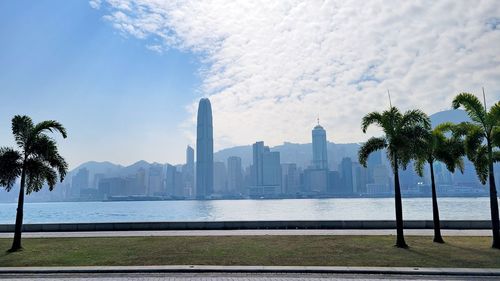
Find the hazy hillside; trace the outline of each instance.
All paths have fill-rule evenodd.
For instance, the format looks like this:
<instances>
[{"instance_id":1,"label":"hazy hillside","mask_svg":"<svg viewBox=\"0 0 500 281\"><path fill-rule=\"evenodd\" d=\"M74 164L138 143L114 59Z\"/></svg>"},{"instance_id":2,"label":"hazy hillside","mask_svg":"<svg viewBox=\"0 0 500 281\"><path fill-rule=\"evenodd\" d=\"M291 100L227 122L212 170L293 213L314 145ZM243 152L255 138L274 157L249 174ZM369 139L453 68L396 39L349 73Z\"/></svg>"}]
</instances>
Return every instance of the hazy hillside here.
<instances>
[{"instance_id":1,"label":"hazy hillside","mask_svg":"<svg viewBox=\"0 0 500 281\"><path fill-rule=\"evenodd\" d=\"M458 123L466 121L470 121L470 119L467 115L465 111L461 110L448 110L439 112L436 113L431 115L430 117L433 127L434 127L442 123L447 122Z\"/></svg>"}]
</instances>

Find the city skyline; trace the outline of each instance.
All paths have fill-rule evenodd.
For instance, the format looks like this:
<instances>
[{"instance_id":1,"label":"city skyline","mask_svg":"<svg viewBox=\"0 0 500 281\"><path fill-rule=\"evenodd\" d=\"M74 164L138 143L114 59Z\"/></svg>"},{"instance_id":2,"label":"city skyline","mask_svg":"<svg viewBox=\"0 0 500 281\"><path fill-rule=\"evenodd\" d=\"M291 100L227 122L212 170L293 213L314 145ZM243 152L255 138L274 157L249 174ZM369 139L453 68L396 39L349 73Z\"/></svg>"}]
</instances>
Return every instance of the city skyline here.
<instances>
[{"instance_id":1,"label":"city skyline","mask_svg":"<svg viewBox=\"0 0 500 281\"><path fill-rule=\"evenodd\" d=\"M366 168L358 164L358 150L361 144L334 144L327 141L327 132L318 121L311 131L309 144L298 144L286 143L281 147L269 147L261 140L246 148L247 152L234 148L223 155L214 156L212 135L213 129L211 104L209 99L203 98L199 101L197 121L197 150L187 144L184 163L175 165L154 163L139 161L130 166L124 167L108 163L87 163L70 172L66 180L59 185L55 192L42 192L34 195L34 201L93 201L97 200L126 201L206 199L319 198L356 197L388 197L393 195L393 180L389 162L383 155L383 151L378 151L369 156ZM486 196L486 191L476 176L473 165L469 160L465 160L465 170L464 174L448 172L443 163L434 163L437 188L442 196ZM429 174L419 176L415 170L410 167L406 170L400 169L400 178L403 194L412 197L430 196ZM434 125L446 121L459 122L468 120L463 111L447 111L430 117ZM494 173L498 173L500 166L496 165ZM0 198L8 201L9 197Z\"/></svg>"},{"instance_id":2,"label":"city skyline","mask_svg":"<svg viewBox=\"0 0 500 281\"><path fill-rule=\"evenodd\" d=\"M87 160L108 161L128 165L141 158L151 162L183 162L185 144L194 145L196 130L196 105L200 97L208 97L213 101L215 150L265 140L268 145L275 146L283 142L304 143L309 139L308 129L298 133L295 128L309 128L319 114L324 128L331 132L329 140L337 143L362 142L368 137L357 130L363 112L387 108L386 91L390 89L394 104L403 110L418 107L430 114L449 108L452 97L461 91L479 92L484 85L488 105L498 99L500 91L498 55L495 45L500 39L500 8L495 1L481 1L472 8L465 2L456 1L393 3L366 3L362 6L350 1L317 3L308 2L254 3L221 2L210 5L194 5L188 0L177 6L167 2L122 0L110 1L39 1L32 3L22 0L0 2L0 36L4 37L0 59L0 90L5 106L0 115L0 144L11 145L10 120L14 114L28 114L35 120L57 119L67 127L70 141L60 141L61 151L73 168ZM255 23L258 13L267 20Z\"/></svg>"}]
</instances>

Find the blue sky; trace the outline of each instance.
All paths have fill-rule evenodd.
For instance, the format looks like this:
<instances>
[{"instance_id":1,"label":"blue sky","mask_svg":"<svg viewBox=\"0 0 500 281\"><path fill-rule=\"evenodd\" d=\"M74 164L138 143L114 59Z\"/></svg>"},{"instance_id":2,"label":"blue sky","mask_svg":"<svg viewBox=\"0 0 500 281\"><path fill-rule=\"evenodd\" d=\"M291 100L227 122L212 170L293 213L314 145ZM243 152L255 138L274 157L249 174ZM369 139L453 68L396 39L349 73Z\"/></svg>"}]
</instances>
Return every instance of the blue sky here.
<instances>
[{"instance_id":1,"label":"blue sky","mask_svg":"<svg viewBox=\"0 0 500 281\"><path fill-rule=\"evenodd\" d=\"M398 1L394 0L375 1L347 0L312 1L300 0L275 1L219 0L115 0L45 1L4 0L0 5L0 145L11 145L10 119L16 114L28 114L36 121L55 119L61 121L69 130L69 139L61 142L61 150L72 166L91 160L130 164L141 159L153 162L183 163L186 145L195 143L196 104L200 97L210 97L213 109L215 150L262 140L272 146L287 142L310 143L311 130L319 116L329 140L339 143L360 142L381 131L370 130L364 135L360 129L360 120L367 112L384 110L388 105L386 92L390 90L393 104L404 110L419 108L430 114L450 108L453 97L463 91L479 94L484 85L489 105L500 99L500 7L497 0Z\"/></svg>"},{"instance_id":2,"label":"blue sky","mask_svg":"<svg viewBox=\"0 0 500 281\"><path fill-rule=\"evenodd\" d=\"M181 161L185 152L180 149L175 150L168 147L183 148L189 141L179 126L189 115L186 106L199 95L197 88L199 84L198 65L196 58L187 52L172 50L159 54L146 49L141 41L125 37L104 20L102 12L91 8L87 1L0 1L0 81L1 108L0 113L0 144L11 144L10 121L14 114L28 114L36 121L55 119L63 123L69 131L69 139L60 141L63 153L73 166L88 160L108 160L126 164L141 159L156 161Z\"/></svg>"}]
</instances>

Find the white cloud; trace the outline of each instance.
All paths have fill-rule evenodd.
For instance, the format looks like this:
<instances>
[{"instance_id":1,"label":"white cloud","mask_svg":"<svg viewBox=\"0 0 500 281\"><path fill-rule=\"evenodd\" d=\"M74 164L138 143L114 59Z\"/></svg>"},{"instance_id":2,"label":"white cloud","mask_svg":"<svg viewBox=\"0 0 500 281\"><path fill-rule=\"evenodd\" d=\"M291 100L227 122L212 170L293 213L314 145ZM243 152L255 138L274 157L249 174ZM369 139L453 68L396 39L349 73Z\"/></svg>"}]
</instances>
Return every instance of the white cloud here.
<instances>
[{"instance_id":1,"label":"white cloud","mask_svg":"<svg viewBox=\"0 0 500 281\"><path fill-rule=\"evenodd\" d=\"M101 4L101 0L90 0L89 3L90 6L95 9L100 9Z\"/></svg>"},{"instance_id":2,"label":"white cloud","mask_svg":"<svg viewBox=\"0 0 500 281\"><path fill-rule=\"evenodd\" d=\"M361 141L368 137L360 131L360 120L366 112L387 108L386 90L390 89L394 104L403 109L418 107L430 113L449 108L454 95L462 91L478 92L485 85L490 102L500 99L500 6L497 1L282 1L205 1L109 0L105 2L109 13L106 17L116 28L135 37L155 41L147 47L159 51L170 48L177 48L197 53L206 65L206 69L201 70L203 81L202 92L211 99L214 115L216 148L262 140L272 145L278 144L285 140L300 142L310 141L310 131L318 114L331 140L341 142ZM189 121L192 125L195 121L194 116Z\"/></svg>"}]
</instances>

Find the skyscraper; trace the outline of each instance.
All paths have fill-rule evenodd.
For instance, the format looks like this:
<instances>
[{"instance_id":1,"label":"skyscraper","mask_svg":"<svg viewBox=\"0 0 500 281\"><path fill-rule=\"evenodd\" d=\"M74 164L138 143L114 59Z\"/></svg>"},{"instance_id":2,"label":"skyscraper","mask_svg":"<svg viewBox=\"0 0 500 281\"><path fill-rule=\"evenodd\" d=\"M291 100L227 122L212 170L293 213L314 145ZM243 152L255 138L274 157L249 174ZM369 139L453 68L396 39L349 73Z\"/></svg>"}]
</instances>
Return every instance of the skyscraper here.
<instances>
[{"instance_id":1,"label":"skyscraper","mask_svg":"<svg viewBox=\"0 0 500 281\"><path fill-rule=\"evenodd\" d=\"M77 173L72 179L71 193L70 193L72 198L76 198L80 197L80 192L84 189L90 188L89 187L89 170L86 168L80 168Z\"/></svg>"},{"instance_id":2,"label":"skyscraper","mask_svg":"<svg viewBox=\"0 0 500 281\"><path fill-rule=\"evenodd\" d=\"M260 141L253 144L253 166L252 164L253 170L253 185L256 186L261 186L264 184L263 181L263 171L264 167L263 162L263 155L265 152L269 152L269 147L265 146L263 141Z\"/></svg>"},{"instance_id":3,"label":"skyscraper","mask_svg":"<svg viewBox=\"0 0 500 281\"><path fill-rule=\"evenodd\" d=\"M194 191L194 158L194 149L190 146L188 144L186 151L186 163L182 168L182 174L184 185L184 192L183 190L184 196L192 197L191 196L193 195Z\"/></svg>"},{"instance_id":4,"label":"skyscraper","mask_svg":"<svg viewBox=\"0 0 500 281\"><path fill-rule=\"evenodd\" d=\"M281 164L282 172L282 189L283 193L291 195L295 195L299 192L300 184L300 172L297 167L298 166L294 163L289 163L285 164Z\"/></svg>"},{"instance_id":5,"label":"skyscraper","mask_svg":"<svg viewBox=\"0 0 500 281\"><path fill-rule=\"evenodd\" d=\"M202 199L210 196L213 192L213 134L212 113L210 101L206 98L202 98L199 103L197 119L197 132L196 155L196 197Z\"/></svg>"},{"instance_id":6,"label":"skyscraper","mask_svg":"<svg viewBox=\"0 0 500 281\"><path fill-rule=\"evenodd\" d=\"M149 166L148 177L148 181L147 194L150 196L156 196L160 195L164 192L163 183L163 165L157 164L153 164Z\"/></svg>"},{"instance_id":7,"label":"skyscraper","mask_svg":"<svg viewBox=\"0 0 500 281\"><path fill-rule=\"evenodd\" d=\"M189 171L193 171L193 175L194 173L194 149L190 146L188 145L186 149L186 169Z\"/></svg>"},{"instance_id":8,"label":"skyscraper","mask_svg":"<svg viewBox=\"0 0 500 281\"><path fill-rule=\"evenodd\" d=\"M226 195L227 193L227 172L226 167L224 162L223 162L218 161L214 162L214 193L218 194L219 195Z\"/></svg>"},{"instance_id":9,"label":"skyscraper","mask_svg":"<svg viewBox=\"0 0 500 281\"><path fill-rule=\"evenodd\" d=\"M228 189L229 193L234 194L238 194L243 192L242 188L243 182L242 166L241 162L241 158L236 156L232 156L227 159L228 175Z\"/></svg>"},{"instance_id":10,"label":"skyscraper","mask_svg":"<svg viewBox=\"0 0 500 281\"><path fill-rule=\"evenodd\" d=\"M351 158L347 157L346 157L342 159L340 166L341 178L342 184L341 193L346 194L351 194L353 191L353 179L352 166L352 162Z\"/></svg>"},{"instance_id":11,"label":"skyscraper","mask_svg":"<svg viewBox=\"0 0 500 281\"><path fill-rule=\"evenodd\" d=\"M312 132L312 136L313 158L313 168L318 169L328 169L327 151L327 147L326 132L320 124L318 119L318 125L313 128Z\"/></svg>"},{"instance_id":12,"label":"skyscraper","mask_svg":"<svg viewBox=\"0 0 500 281\"><path fill-rule=\"evenodd\" d=\"M271 152L267 146L266 147L262 141L260 141L253 144L253 158L252 171L253 183L250 192L250 196L261 195L275 195L281 193L281 175L280 152Z\"/></svg>"}]
</instances>

